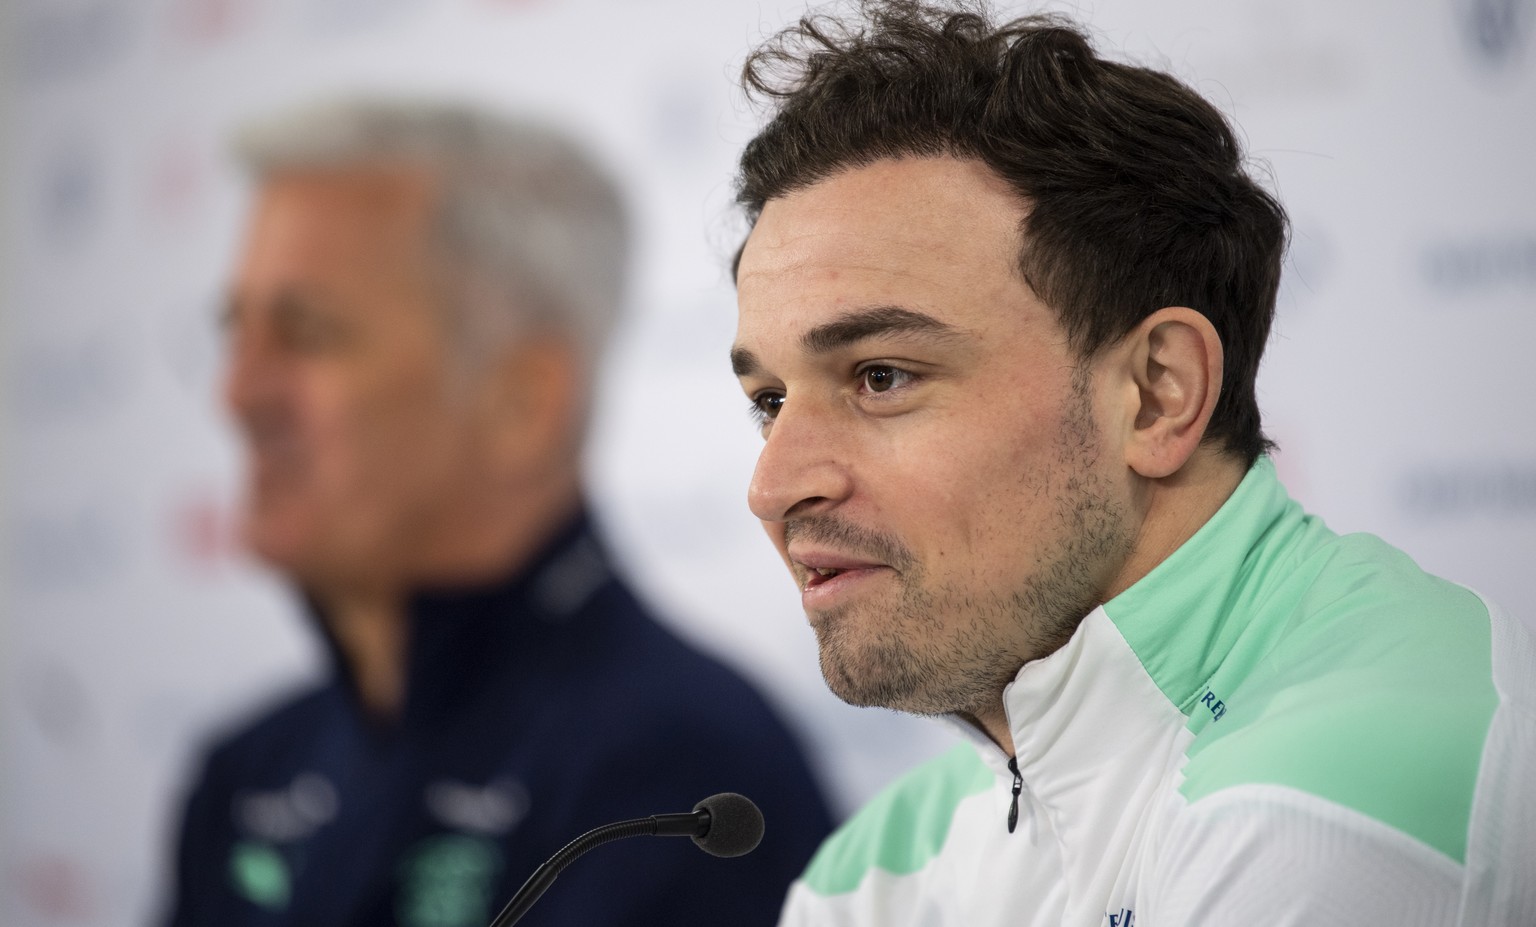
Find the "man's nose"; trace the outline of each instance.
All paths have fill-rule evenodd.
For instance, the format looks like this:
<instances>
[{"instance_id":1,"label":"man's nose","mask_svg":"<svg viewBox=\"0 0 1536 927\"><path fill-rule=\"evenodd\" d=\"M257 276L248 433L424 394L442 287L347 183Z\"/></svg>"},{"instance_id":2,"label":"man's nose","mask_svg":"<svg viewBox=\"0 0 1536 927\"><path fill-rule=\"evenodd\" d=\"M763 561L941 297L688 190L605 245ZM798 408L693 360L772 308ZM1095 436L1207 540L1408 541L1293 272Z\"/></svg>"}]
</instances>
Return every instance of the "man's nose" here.
<instances>
[{"instance_id":1,"label":"man's nose","mask_svg":"<svg viewBox=\"0 0 1536 927\"><path fill-rule=\"evenodd\" d=\"M787 400L772 425L755 467L748 494L750 509L763 522L779 522L791 517L833 507L846 498L851 491L852 481L846 462L846 431L832 421L828 410L819 410L812 405Z\"/></svg>"},{"instance_id":2,"label":"man's nose","mask_svg":"<svg viewBox=\"0 0 1536 927\"><path fill-rule=\"evenodd\" d=\"M223 385L223 397L226 408L238 420L247 420L269 404L280 389L282 366L269 345L258 333L235 331L228 335L226 362Z\"/></svg>"}]
</instances>

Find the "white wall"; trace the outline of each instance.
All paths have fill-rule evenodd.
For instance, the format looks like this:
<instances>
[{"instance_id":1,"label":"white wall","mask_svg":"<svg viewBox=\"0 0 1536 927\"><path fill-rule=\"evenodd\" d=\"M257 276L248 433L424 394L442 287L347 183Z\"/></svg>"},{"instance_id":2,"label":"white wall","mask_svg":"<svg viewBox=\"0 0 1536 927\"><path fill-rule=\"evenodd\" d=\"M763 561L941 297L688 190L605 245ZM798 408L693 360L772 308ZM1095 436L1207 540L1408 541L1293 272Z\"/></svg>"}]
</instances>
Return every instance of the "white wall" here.
<instances>
[{"instance_id":1,"label":"white wall","mask_svg":"<svg viewBox=\"0 0 1536 927\"><path fill-rule=\"evenodd\" d=\"M10 333L16 310L11 294L13 245L15 232L9 207L16 179L12 167L12 152L16 135L13 103L16 91L15 71L13 67L15 43L14 11L12 4L0 4L0 714L14 695L7 684L12 624L11 555L12 535L10 515L11 483L9 477L10 452L12 439L10 389L12 374ZM10 772L0 767L0 796L9 795ZM10 741L7 730L0 726L0 756L7 755ZM6 833L5 803L0 802L0 842Z\"/></svg>"},{"instance_id":2,"label":"white wall","mask_svg":"<svg viewBox=\"0 0 1536 927\"><path fill-rule=\"evenodd\" d=\"M735 320L724 264L739 234L728 209L733 158L754 124L731 81L748 44L787 20L798 4L737 0L22 0L2 7L18 19L19 100L0 124L18 128L5 172L9 267L0 356L0 456L13 582L0 586L0 824L0 924L141 924L155 894L167 818L195 738L282 683L314 671L314 653L281 587L241 559L227 541L237 476L235 444L212 398L220 360L212 319L239 235L245 193L220 148L229 127L256 110L344 86L451 92L558 118L590 141L629 185L642 220L634 315L607 370L591 477L605 523L639 585L691 634L746 667L804 727L845 807L946 740L931 724L843 707L824 692L794 592L743 505L757 443L724 358ZM1184 76L1239 118L1253 152L1270 163L1296 224L1296 247L1260 397L1297 496L1341 530L1374 530L1435 570L1484 590L1529 620L1536 612L1526 565L1536 548L1536 423L1524 357L1536 337L1536 196L1528 164L1536 143L1536 0L1292 0L1097 1L1078 4L1111 46ZM1467 20L1500 7L1515 13L1506 43L1477 41Z\"/></svg>"}]
</instances>

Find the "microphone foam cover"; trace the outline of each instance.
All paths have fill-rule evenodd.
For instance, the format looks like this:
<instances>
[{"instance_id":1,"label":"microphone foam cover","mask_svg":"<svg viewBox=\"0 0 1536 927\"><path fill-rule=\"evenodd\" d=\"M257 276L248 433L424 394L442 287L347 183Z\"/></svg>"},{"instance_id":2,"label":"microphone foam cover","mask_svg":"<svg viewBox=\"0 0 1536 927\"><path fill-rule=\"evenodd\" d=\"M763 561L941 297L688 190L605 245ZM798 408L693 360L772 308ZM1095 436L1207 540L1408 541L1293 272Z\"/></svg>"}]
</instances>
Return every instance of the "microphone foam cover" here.
<instances>
[{"instance_id":1,"label":"microphone foam cover","mask_svg":"<svg viewBox=\"0 0 1536 927\"><path fill-rule=\"evenodd\" d=\"M691 838L705 852L720 857L736 857L750 852L758 846L764 833L764 819L760 810L751 800L740 794L727 792L714 795L704 799L695 806L694 810L708 812L710 816L709 829L702 835Z\"/></svg>"}]
</instances>

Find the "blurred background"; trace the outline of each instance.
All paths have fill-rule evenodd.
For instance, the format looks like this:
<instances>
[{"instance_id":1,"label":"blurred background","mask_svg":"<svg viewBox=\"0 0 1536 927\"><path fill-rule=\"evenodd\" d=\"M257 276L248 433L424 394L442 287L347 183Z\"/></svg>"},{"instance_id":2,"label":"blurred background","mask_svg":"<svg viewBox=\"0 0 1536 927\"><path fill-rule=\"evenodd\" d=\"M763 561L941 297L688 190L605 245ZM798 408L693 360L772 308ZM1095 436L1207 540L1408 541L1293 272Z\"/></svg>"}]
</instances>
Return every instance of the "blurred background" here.
<instances>
[{"instance_id":1,"label":"blurred background","mask_svg":"<svg viewBox=\"0 0 1536 927\"><path fill-rule=\"evenodd\" d=\"M843 706L825 692L795 591L744 504L758 442L725 359L735 320L727 267L743 228L730 206L733 159L757 122L733 81L747 48L800 13L804 4L735 0L6 0L0 4L0 713L0 925L144 925L162 890L170 821L195 745L218 725L319 668L318 652L285 589L242 557L231 541L239 482L237 446L215 398L222 360L217 318L250 192L226 157L230 128L270 108L348 89L446 95L558 120L587 142L627 187L640 231L630 316L607 363L589 475L602 523L634 581L685 634L743 668L799 726L841 811L950 741L940 725ZM1369 530L1406 549L1429 569L1478 589L1536 625L1536 394L1528 356L1536 334L1536 0L1098 0L1059 8L1088 20L1108 50L1181 75L1233 116L1295 222L1278 325L1259 387L1280 470L1295 495L1339 531Z\"/></svg>"}]
</instances>

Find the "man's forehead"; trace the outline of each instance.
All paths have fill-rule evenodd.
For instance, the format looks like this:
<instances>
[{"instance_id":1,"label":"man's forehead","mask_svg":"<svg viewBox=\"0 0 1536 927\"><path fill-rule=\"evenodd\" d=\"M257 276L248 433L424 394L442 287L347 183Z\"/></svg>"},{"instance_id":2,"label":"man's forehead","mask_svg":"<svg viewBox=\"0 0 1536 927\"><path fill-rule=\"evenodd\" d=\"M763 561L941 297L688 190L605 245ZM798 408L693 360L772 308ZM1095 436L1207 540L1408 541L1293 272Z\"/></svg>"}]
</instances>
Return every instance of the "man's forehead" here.
<instances>
[{"instance_id":1,"label":"man's forehead","mask_svg":"<svg viewBox=\"0 0 1536 927\"><path fill-rule=\"evenodd\" d=\"M365 252L415 250L427 239L437 191L430 177L415 169L368 167L282 169L263 178L257 190L257 203L247 232L247 251L308 250L318 260Z\"/></svg>"},{"instance_id":2,"label":"man's forehead","mask_svg":"<svg viewBox=\"0 0 1536 927\"><path fill-rule=\"evenodd\" d=\"M940 316L958 301L1007 299L1022 282L1017 275L1018 237L1025 210L1011 191L982 164L947 157L889 160L846 171L768 202L743 248L737 278L741 328L782 333L792 316L800 329L841 313L876 306L899 306Z\"/></svg>"},{"instance_id":3,"label":"man's forehead","mask_svg":"<svg viewBox=\"0 0 1536 927\"><path fill-rule=\"evenodd\" d=\"M409 247L426 239L438 196L431 178L416 170L366 168L286 170L264 178L258 189L258 202L252 221L250 236L284 239L295 237L316 238L314 245L371 249Z\"/></svg>"},{"instance_id":4,"label":"man's forehead","mask_svg":"<svg viewBox=\"0 0 1536 927\"><path fill-rule=\"evenodd\" d=\"M420 202L430 197L437 185L432 173L424 167L401 161L380 161L329 165L325 164L284 166L272 170L260 178L259 186L264 193L289 196L306 196L330 198L346 198L387 207L407 203Z\"/></svg>"},{"instance_id":5,"label":"man's forehead","mask_svg":"<svg viewBox=\"0 0 1536 927\"><path fill-rule=\"evenodd\" d=\"M429 176L414 168L363 166L283 168L262 177L238 267L230 282L230 321L272 314L272 320L322 312L331 317L352 316L373 325L374 319L394 315L387 309L412 301L430 288L429 218L433 192Z\"/></svg>"},{"instance_id":6,"label":"man's forehead","mask_svg":"<svg viewBox=\"0 0 1536 927\"><path fill-rule=\"evenodd\" d=\"M1010 267L1013 263L1025 209L1011 190L982 163L948 157L888 159L842 172L767 202L743 248L737 271L738 288L751 288L762 275L781 285L809 275L867 271L899 273L904 267L930 274L942 268Z\"/></svg>"}]
</instances>

